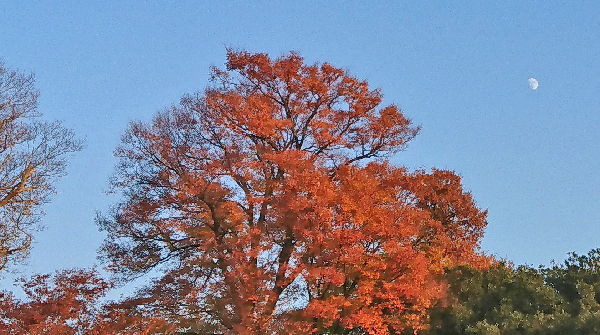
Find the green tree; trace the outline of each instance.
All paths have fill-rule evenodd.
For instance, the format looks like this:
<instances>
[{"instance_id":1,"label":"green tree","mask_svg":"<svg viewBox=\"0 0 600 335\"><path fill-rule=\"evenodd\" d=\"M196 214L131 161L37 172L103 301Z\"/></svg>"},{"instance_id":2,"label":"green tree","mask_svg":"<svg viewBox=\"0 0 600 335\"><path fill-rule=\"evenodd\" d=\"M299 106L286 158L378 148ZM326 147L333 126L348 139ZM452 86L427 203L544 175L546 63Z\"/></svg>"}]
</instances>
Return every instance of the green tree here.
<instances>
[{"instance_id":1,"label":"green tree","mask_svg":"<svg viewBox=\"0 0 600 335\"><path fill-rule=\"evenodd\" d=\"M527 266L513 267L504 262L499 262L485 271L463 266L455 268L443 275L448 285L448 294L446 300L437 305L430 313L430 329L419 333L424 335L497 334L549 335L572 334L600 334L600 249L596 249L583 256L572 253L563 264L555 264L547 268L541 267L537 269Z\"/></svg>"}]
</instances>

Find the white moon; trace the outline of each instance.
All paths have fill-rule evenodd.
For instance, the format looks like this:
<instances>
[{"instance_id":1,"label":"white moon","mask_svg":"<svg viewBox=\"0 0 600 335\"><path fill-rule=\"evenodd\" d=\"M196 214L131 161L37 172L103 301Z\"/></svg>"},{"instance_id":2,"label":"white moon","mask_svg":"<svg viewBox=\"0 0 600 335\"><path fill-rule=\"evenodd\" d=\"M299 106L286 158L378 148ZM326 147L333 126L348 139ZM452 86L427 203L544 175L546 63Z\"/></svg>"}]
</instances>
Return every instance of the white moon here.
<instances>
[{"instance_id":1,"label":"white moon","mask_svg":"<svg viewBox=\"0 0 600 335\"><path fill-rule=\"evenodd\" d=\"M529 78L528 80L530 88L533 90L535 90L537 89L539 85L537 80L533 78Z\"/></svg>"}]
</instances>

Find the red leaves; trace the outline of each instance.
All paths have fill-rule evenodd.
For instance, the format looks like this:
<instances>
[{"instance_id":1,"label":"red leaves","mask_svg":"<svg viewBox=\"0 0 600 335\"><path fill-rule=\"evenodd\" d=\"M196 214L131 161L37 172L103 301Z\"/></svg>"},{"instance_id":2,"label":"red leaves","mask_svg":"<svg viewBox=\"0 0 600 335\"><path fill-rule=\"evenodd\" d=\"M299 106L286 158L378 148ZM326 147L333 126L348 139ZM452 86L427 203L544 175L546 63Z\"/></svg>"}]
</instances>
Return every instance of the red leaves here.
<instances>
[{"instance_id":1,"label":"red leaves","mask_svg":"<svg viewBox=\"0 0 600 335\"><path fill-rule=\"evenodd\" d=\"M27 301L20 301L4 292L0 297L0 304L4 307L0 309L0 329L1 333L22 334L73 334L90 333L95 325L95 315L97 300L112 286L107 282L101 279L95 271L80 270L60 271L55 276L45 275L37 275L28 280L22 280L22 286L27 297Z\"/></svg>"},{"instance_id":2,"label":"red leaves","mask_svg":"<svg viewBox=\"0 0 600 335\"><path fill-rule=\"evenodd\" d=\"M460 178L448 171L412 172L375 160L400 150L419 132L395 105L381 107L381 93L330 64L308 65L295 52L273 60L266 55L228 51L227 71L213 69L213 86L202 95L185 97L180 105L159 114L150 125L132 124L117 153L120 162L114 186L124 192L125 198L113 217L100 221L109 234L102 253L112 262L110 269L126 278L168 263L164 278L158 280L135 301L141 314L152 312L185 329L227 333L298 333L359 329L375 334L423 327L427 308L443 293L435 277L449 265L485 260L476 250L485 224L485 212L480 211L460 184ZM285 301L302 301L299 307Z\"/></svg>"},{"instance_id":3,"label":"red leaves","mask_svg":"<svg viewBox=\"0 0 600 335\"><path fill-rule=\"evenodd\" d=\"M462 264L469 263L475 266L487 266L490 262L485 258L472 252L478 248L480 240L483 236L483 230L487 224L486 219L487 212L479 210L476 206L470 194L463 191L460 182L460 178L451 171L435 170L430 174L420 171L416 173L409 179L406 187L414 193L415 205L429 213L435 224L431 226L432 230L425 232L428 236L424 236L422 240L427 247L435 247L442 245L450 250L444 251L439 251L438 257L444 257L444 263L447 267L453 264Z\"/></svg>"}]
</instances>

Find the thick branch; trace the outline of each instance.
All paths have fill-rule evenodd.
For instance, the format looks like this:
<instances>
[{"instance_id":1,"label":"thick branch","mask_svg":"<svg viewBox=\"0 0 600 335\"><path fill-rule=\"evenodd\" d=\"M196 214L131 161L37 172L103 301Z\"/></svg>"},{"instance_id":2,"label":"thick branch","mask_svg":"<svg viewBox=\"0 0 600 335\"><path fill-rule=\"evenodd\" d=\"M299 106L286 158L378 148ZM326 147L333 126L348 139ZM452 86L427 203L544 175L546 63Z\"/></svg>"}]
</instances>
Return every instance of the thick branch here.
<instances>
[{"instance_id":1,"label":"thick branch","mask_svg":"<svg viewBox=\"0 0 600 335\"><path fill-rule=\"evenodd\" d=\"M23 192L32 190L32 188L25 188L25 185L31 176L36 170L34 166L30 163L21 174L19 183L13 186L6 196L0 201L0 207L4 207L6 205L15 197Z\"/></svg>"}]
</instances>

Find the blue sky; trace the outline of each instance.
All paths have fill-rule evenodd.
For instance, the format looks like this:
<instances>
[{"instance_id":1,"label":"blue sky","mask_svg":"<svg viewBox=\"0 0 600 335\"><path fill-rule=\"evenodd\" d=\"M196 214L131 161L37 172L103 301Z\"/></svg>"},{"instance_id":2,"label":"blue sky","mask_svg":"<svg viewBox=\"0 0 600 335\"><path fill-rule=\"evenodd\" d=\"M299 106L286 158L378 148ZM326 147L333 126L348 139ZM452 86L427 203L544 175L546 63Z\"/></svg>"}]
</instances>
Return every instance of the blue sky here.
<instances>
[{"instance_id":1,"label":"blue sky","mask_svg":"<svg viewBox=\"0 0 600 335\"><path fill-rule=\"evenodd\" d=\"M3 1L0 5L0 57L8 67L35 73L41 95L39 107L47 119L60 119L88 142L85 150L72 157L67 176L57 184L58 194L46 208L45 231L36 234L36 242L27 266L18 267L21 275L96 264L95 253L103 238L94 223L95 211L105 211L119 198L104 194L115 163L112 153L129 120L150 120L155 112L177 102L182 95L202 90L207 84L209 66L224 64L226 47L278 55L295 49L310 62L330 62L381 88L387 103L397 103L414 122L422 126L422 133L392 161L412 169L437 167L457 171L481 208L489 209L489 223L482 245L485 250L519 264L549 264L552 259L562 261L570 250L582 253L600 246L600 145L600 7L596 2L520 1L419 1L409 2L309 1L107 1L97 2L75 1ZM531 76L539 80L539 88L533 92L527 84ZM6 276L0 286L11 287L12 276Z\"/></svg>"}]
</instances>

